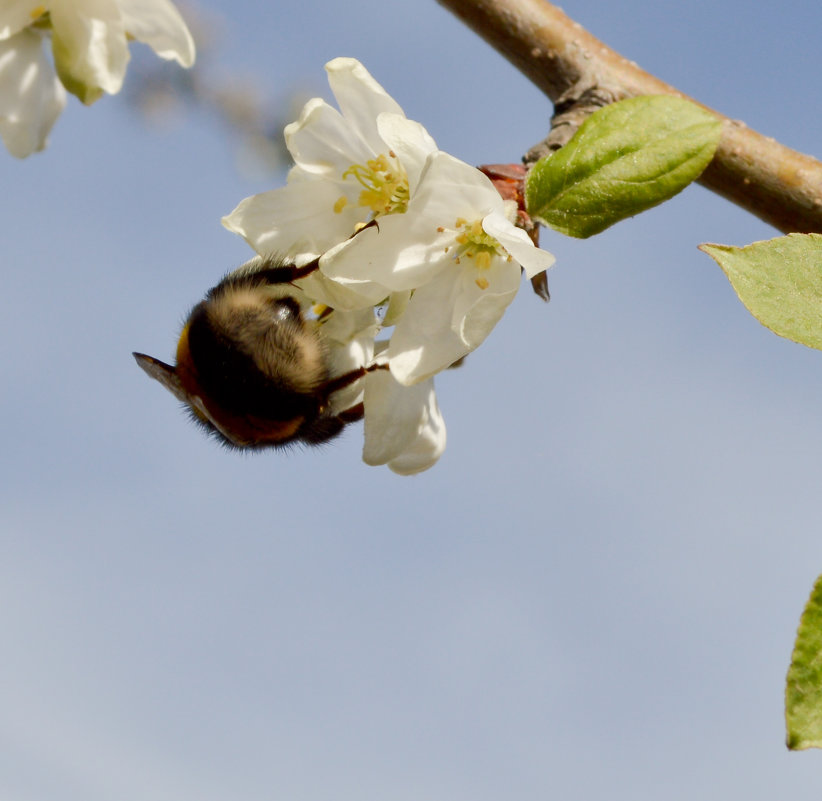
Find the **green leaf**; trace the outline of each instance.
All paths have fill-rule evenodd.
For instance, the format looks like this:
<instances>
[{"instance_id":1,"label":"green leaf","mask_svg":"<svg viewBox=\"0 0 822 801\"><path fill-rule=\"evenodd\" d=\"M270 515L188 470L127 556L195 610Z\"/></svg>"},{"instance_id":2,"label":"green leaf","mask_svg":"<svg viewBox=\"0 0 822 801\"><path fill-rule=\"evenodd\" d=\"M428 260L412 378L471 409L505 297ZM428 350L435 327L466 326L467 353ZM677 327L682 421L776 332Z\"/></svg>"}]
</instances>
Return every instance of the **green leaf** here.
<instances>
[{"instance_id":1,"label":"green leaf","mask_svg":"<svg viewBox=\"0 0 822 801\"><path fill-rule=\"evenodd\" d=\"M788 748L795 750L811 748L822 748L822 575L816 582L801 618L787 679L785 702Z\"/></svg>"},{"instance_id":2,"label":"green leaf","mask_svg":"<svg viewBox=\"0 0 822 801\"><path fill-rule=\"evenodd\" d=\"M722 268L742 302L759 321L778 335L814 348L822 349L822 234L790 234L783 237L754 243L742 248L709 244L700 245L700 249L709 254Z\"/></svg>"},{"instance_id":3,"label":"green leaf","mask_svg":"<svg viewBox=\"0 0 822 801\"><path fill-rule=\"evenodd\" d=\"M526 206L530 217L569 236L587 237L600 232L611 225L671 198L698 177L711 160L720 138L722 124L717 118L690 101L671 96L643 96L623 100L605 107L592 114L563 148L537 162L528 175L525 192Z\"/></svg>"}]
</instances>

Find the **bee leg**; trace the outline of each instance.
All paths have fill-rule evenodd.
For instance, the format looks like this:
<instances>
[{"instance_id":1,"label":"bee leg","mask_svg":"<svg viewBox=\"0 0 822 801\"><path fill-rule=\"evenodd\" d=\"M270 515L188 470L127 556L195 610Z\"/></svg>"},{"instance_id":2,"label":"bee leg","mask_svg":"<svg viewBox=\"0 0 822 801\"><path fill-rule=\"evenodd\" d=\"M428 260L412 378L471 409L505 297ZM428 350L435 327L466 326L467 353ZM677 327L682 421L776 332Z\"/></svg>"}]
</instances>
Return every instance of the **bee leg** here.
<instances>
[{"instance_id":1,"label":"bee leg","mask_svg":"<svg viewBox=\"0 0 822 801\"><path fill-rule=\"evenodd\" d=\"M364 404L361 402L354 406L338 414L336 419L343 421L345 424L363 419L364 415Z\"/></svg>"},{"instance_id":2,"label":"bee leg","mask_svg":"<svg viewBox=\"0 0 822 801\"><path fill-rule=\"evenodd\" d=\"M300 440L305 443L311 445L318 445L329 441L341 433L347 422L338 416L323 418L313 423L308 427L300 432Z\"/></svg>"},{"instance_id":3,"label":"bee leg","mask_svg":"<svg viewBox=\"0 0 822 801\"><path fill-rule=\"evenodd\" d=\"M288 284L312 274L319 266L318 258L301 267L291 264L282 264L272 260L264 263L250 274L254 278L270 284ZM238 280L247 279L249 275L243 274Z\"/></svg>"},{"instance_id":4,"label":"bee leg","mask_svg":"<svg viewBox=\"0 0 822 801\"><path fill-rule=\"evenodd\" d=\"M361 367L341 375L328 381L325 387L327 395L331 395L333 393L349 386L367 374L373 367L367 368Z\"/></svg>"}]
</instances>

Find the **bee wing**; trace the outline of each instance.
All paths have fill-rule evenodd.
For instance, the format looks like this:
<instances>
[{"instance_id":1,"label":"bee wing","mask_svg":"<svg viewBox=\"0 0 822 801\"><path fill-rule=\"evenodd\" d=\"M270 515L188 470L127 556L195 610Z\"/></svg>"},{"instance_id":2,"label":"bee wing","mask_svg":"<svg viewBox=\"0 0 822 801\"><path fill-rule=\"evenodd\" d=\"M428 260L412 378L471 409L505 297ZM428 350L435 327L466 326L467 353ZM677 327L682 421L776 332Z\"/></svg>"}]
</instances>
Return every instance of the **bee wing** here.
<instances>
[{"instance_id":1,"label":"bee wing","mask_svg":"<svg viewBox=\"0 0 822 801\"><path fill-rule=\"evenodd\" d=\"M133 355L139 366L152 378L160 383L180 401L188 404L189 398L182 385L173 367L153 357L143 354L134 352Z\"/></svg>"},{"instance_id":2,"label":"bee wing","mask_svg":"<svg viewBox=\"0 0 822 801\"><path fill-rule=\"evenodd\" d=\"M149 376L157 381L167 389L180 401L188 405L202 419L208 422L228 440L239 447L245 447L248 443L237 439L234 435L223 427L209 412L200 397L195 395L189 395L184 389L174 367L148 355L134 352L133 355L138 364Z\"/></svg>"}]
</instances>

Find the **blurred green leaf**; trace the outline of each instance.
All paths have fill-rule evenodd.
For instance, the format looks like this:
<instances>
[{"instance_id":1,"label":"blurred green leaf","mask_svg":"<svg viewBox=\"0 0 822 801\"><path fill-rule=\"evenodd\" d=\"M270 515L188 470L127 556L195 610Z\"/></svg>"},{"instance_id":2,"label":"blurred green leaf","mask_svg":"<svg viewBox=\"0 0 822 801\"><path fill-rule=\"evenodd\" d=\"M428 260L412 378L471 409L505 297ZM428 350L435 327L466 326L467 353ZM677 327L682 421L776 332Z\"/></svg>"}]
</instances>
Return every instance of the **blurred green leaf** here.
<instances>
[{"instance_id":1,"label":"blurred green leaf","mask_svg":"<svg viewBox=\"0 0 822 801\"><path fill-rule=\"evenodd\" d=\"M822 575L816 582L801 618L787 679L785 705L788 748L795 750L811 748L822 748Z\"/></svg>"},{"instance_id":2,"label":"blurred green leaf","mask_svg":"<svg viewBox=\"0 0 822 801\"><path fill-rule=\"evenodd\" d=\"M600 232L611 225L671 198L697 178L712 159L721 134L721 121L692 102L672 96L644 96L623 100L600 109L589 117L565 146L536 163L528 175L525 193L527 210L532 218L567 235L584 238Z\"/></svg>"},{"instance_id":3,"label":"blurred green leaf","mask_svg":"<svg viewBox=\"0 0 822 801\"><path fill-rule=\"evenodd\" d=\"M817 349L822 349L822 234L790 234L783 237L754 243L742 248L709 244L700 245L700 249L709 254L723 269L741 301L758 320L776 334Z\"/></svg>"}]
</instances>

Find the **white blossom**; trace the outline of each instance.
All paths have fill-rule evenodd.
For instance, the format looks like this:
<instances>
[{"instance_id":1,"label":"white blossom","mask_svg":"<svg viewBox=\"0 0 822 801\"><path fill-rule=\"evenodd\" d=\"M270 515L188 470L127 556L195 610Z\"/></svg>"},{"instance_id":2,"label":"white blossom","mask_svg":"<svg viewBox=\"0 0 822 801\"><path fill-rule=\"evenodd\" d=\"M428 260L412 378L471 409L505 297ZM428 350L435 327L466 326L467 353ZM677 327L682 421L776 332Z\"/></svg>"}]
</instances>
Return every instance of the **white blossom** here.
<instances>
[{"instance_id":1,"label":"white blossom","mask_svg":"<svg viewBox=\"0 0 822 801\"><path fill-rule=\"evenodd\" d=\"M331 339L332 376L361 371L356 381L331 395L336 414L363 404L365 436L363 459L369 465L385 464L400 475L420 472L435 464L445 449L446 433L432 378L478 346L497 323L519 288L523 270L529 278L550 267L555 257L535 247L528 235L514 224L518 214L514 202L504 201L490 180L478 170L439 150L422 126L405 118L401 108L355 59L340 58L325 65L339 111L320 99L309 100L297 121L285 127L286 144L295 161L286 186L244 199L222 223L245 238L263 259L277 255L303 267L316 260L320 268L293 283L309 297L335 311L318 317ZM394 328L389 341L375 339L380 330Z\"/></svg>"},{"instance_id":2,"label":"white blossom","mask_svg":"<svg viewBox=\"0 0 822 801\"><path fill-rule=\"evenodd\" d=\"M387 465L392 471L402 475L416 474L433 466L443 453L446 445L446 430L444 420L437 404L433 379L421 382L412 387L404 386L397 381L388 369L375 369L367 375L364 382L365 436L363 459L369 465ZM385 363L378 354L377 363Z\"/></svg>"},{"instance_id":3,"label":"white blossom","mask_svg":"<svg viewBox=\"0 0 822 801\"><path fill-rule=\"evenodd\" d=\"M23 158L45 147L49 131L66 104L66 93L44 53L41 41L43 35L40 31L26 29L6 39L0 39L0 136L9 152L15 157Z\"/></svg>"},{"instance_id":4,"label":"white blossom","mask_svg":"<svg viewBox=\"0 0 822 801\"><path fill-rule=\"evenodd\" d=\"M85 103L92 103L105 92L112 94L120 90L130 56L128 46L129 38L146 43L162 58L176 60L185 67L193 65L195 53L193 40L179 12L169 0L7 0L0 12L0 134L11 154L22 157L43 148L48 134L65 102L65 88ZM43 42L50 38L53 64L44 55Z\"/></svg>"},{"instance_id":5,"label":"white blossom","mask_svg":"<svg viewBox=\"0 0 822 801\"><path fill-rule=\"evenodd\" d=\"M428 157L417 188L403 216L388 217L328 251L319 262L324 275L346 287L357 286L366 279L377 282L393 292L411 292L409 302L396 324L388 353L391 372L404 385L421 381L450 366L483 342L519 290L521 270L530 278L553 265L553 255L536 247L525 232L513 225L517 210L511 202L504 201L488 178L478 170L439 150Z\"/></svg>"},{"instance_id":6,"label":"white blossom","mask_svg":"<svg viewBox=\"0 0 822 801\"><path fill-rule=\"evenodd\" d=\"M403 213L416 188L427 155L437 148L423 126L406 118L400 107L355 58L337 58L326 65L329 83L340 110L315 97L306 104L298 120L285 128L285 142L295 162L286 186L244 199L223 221L225 227L243 236L260 255L280 254L300 264L311 260L355 234L365 224ZM366 276L360 281L349 281L347 287L354 295L337 299L337 303L350 307L381 302L389 293Z\"/></svg>"},{"instance_id":7,"label":"white blossom","mask_svg":"<svg viewBox=\"0 0 822 801\"><path fill-rule=\"evenodd\" d=\"M363 403L365 438L362 459L369 465L386 465L394 472L405 475L419 473L429 468L438 460L445 448L445 425L437 403L432 379L409 388L399 384L387 368L386 342L375 342L378 327L373 308L356 311L334 311L320 315L318 323L322 328L323 338L328 347L328 362L331 375L339 377L366 368L366 374L331 395L332 409L337 415Z\"/></svg>"}]
</instances>

